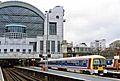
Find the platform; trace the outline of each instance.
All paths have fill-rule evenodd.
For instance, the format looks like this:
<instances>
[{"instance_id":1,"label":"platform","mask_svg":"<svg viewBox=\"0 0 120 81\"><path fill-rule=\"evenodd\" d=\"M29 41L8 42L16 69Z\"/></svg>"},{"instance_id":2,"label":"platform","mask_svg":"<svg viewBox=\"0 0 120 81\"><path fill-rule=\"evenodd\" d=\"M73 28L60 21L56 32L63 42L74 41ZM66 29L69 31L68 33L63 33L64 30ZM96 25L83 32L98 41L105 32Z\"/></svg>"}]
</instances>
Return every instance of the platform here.
<instances>
[{"instance_id":1,"label":"platform","mask_svg":"<svg viewBox=\"0 0 120 81\"><path fill-rule=\"evenodd\" d=\"M4 81L3 74L0 66L0 81Z\"/></svg>"},{"instance_id":2,"label":"platform","mask_svg":"<svg viewBox=\"0 0 120 81\"><path fill-rule=\"evenodd\" d=\"M108 73L119 74L120 74L120 70L108 70Z\"/></svg>"},{"instance_id":3,"label":"platform","mask_svg":"<svg viewBox=\"0 0 120 81\"><path fill-rule=\"evenodd\" d=\"M40 67L17 67L20 68L30 70L40 72L46 73L54 75L61 76L68 78L73 78L77 80L90 81L120 81L120 79L112 78L104 77L92 75L88 75L75 73L67 72L62 71L54 70L49 69L48 71L41 71Z\"/></svg>"}]
</instances>

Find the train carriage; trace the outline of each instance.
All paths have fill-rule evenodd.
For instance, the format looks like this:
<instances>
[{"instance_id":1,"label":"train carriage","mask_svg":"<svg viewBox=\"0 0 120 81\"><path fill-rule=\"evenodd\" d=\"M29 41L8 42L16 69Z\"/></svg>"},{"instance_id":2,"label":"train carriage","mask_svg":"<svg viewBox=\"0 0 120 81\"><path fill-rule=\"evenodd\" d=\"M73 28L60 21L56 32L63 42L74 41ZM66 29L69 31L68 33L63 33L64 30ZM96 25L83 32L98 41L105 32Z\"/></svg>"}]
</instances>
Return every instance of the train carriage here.
<instances>
[{"instance_id":1,"label":"train carriage","mask_svg":"<svg viewBox=\"0 0 120 81\"><path fill-rule=\"evenodd\" d=\"M102 74L107 73L107 70L105 69L106 67L106 61L105 57L98 55L88 55L90 56L86 56L74 57L63 58L57 59L49 59L48 62L48 66L49 68L63 70L76 72L83 73L98 74Z\"/></svg>"},{"instance_id":2,"label":"train carriage","mask_svg":"<svg viewBox=\"0 0 120 81\"><path fill-rule=\"evenodd\" d=\"M110 69L114 69L115 70L120 69L120 59L106 59L106 61L107 67L105 68Z\"/></svg>"}]
</instances>

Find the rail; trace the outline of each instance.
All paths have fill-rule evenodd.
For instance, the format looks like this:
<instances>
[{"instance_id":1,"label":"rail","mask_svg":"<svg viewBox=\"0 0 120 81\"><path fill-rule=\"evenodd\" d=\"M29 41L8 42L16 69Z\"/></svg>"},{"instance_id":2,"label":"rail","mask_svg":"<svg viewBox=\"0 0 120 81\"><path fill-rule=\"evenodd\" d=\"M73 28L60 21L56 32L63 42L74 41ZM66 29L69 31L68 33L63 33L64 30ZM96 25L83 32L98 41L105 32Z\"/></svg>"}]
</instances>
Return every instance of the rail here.
<instances>
[{"instance_id":1,"label":"rail","mask_svg":"<svg viewBox=\"0 0 120 81\"><path fill-rule=\"evenodd\" d=\"M3 69L3 73L5 81L43 81L39 79L32 76L29 76L18 71L14 68L3 68L2 71Z\"/></svg>"}]
</instances>

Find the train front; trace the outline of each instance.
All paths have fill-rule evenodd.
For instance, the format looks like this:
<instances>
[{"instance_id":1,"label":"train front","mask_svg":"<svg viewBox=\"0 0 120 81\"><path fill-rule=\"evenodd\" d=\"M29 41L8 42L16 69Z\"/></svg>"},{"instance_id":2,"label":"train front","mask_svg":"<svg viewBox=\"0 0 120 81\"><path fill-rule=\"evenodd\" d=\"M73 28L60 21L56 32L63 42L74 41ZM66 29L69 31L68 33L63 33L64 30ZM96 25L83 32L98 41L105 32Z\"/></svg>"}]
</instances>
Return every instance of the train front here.
<instances>
[{"instance_id":1,"label":"train front","mask_svg":"<svg viewBox=\"0 0 120 81\"><path fill-rule=\"evenodd\" d=\"M92 67L93 71L94 74L103 75L106 73L107 73L106 66L106 59L104 58L94 58L93 61L93 69Z\"/></svg>"}]
</instances>

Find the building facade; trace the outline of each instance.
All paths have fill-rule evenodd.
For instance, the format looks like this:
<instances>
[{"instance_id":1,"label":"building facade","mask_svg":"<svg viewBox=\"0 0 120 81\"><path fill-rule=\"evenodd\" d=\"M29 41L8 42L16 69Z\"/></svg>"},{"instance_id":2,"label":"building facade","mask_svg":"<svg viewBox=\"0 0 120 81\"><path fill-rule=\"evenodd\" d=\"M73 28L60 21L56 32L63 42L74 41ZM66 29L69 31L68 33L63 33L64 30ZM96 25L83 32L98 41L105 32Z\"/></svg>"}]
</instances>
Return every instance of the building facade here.
<instances>
[{"instance_id":1,"label":"building facade","mask_svg":"<svg viewBox=\"0 0 120 81\"><path fill-rule=\"evenodd\" d=\"M79 56L92 55L93 53L93 48L87 46L86 43L81 43L74 46L73 43L74 42L68 43L65 39L62 44L62 47L63 57L74 57Z\"/></svg>"},{"instance_id":2,"label":"building facade","mask_svg":"<svg viewBox=\"0 0 120 81\"><path fill-rule=\"evenodd\" d=\"M70 43L67 42L67 40L63 40L62 45L62 49L63 57L73 57L74 50L73 49L73 43L72 42Z\"/></svg>"},{"instance_id":3,"label":"building facade","mask_svg":"<svg viewBox=\"0 0 120 81\"><path fill-rule=\"evenodd\" d=\"M30 4L24 2L18 1L9 1L5 2L1 2L0 5L0 58L18 57L21 58L29 58L34 56L34 58L38 58L42 55L48 54L51 58L56 58L63 57L62 53L61 52L61 44L63 40L63 28L64 18L63 20L64 14L64 10L62 6L57 6L44 13L42 12L38 9Z\"/></svg>"},{"instance_id":4,"label":"building facade","mask_svg":"<svg viewBox=\"0 0 120 81\"><path fill-rule=\"evenodd\" d=\"M80 43L75 46L74 47L74 51L76 54L76 56L81 56L92 55L93 53L93 48L89 47L88 47L86 43Z\"/></svg>"},{"instance_id":5,"label":"building facade","mask_svg":"<svg viewBox=\"0 0 120 81\"><path fill-rule=\"evenodd\" d=\"M100 51L104 51L106 48L106 40L104 39L100 39L102 40L95 40L95 41L90 43L90 47L94 49L94 52L98 52L99 54Z\"/></svg>"}]
</instances>

